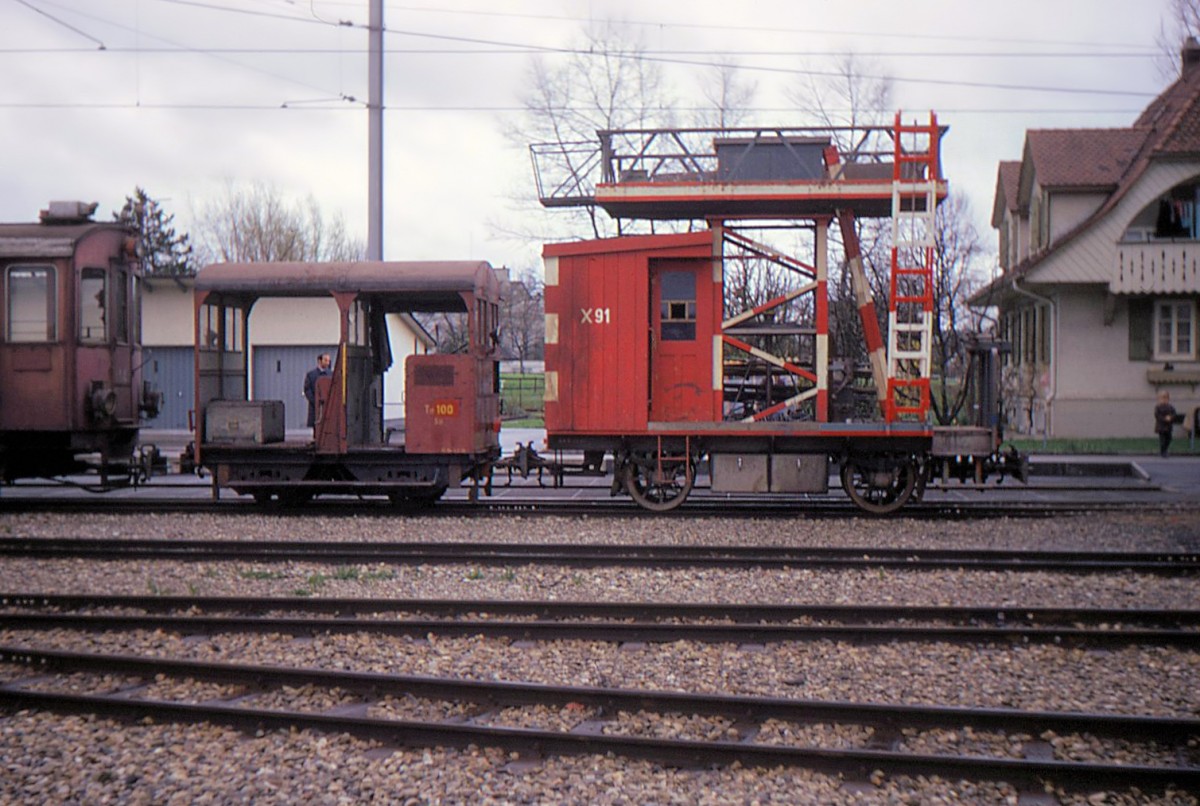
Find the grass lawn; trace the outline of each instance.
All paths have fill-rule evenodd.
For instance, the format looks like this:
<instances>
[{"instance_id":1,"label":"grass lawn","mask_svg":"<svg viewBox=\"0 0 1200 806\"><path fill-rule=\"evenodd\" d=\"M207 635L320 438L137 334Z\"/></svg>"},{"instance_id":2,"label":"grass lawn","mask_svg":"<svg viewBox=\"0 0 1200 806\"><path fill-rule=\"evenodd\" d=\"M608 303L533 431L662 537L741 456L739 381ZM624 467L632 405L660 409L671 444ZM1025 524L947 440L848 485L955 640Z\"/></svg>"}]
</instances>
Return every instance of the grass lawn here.
<instances>
[{"instance_id":1,"label":"grass lawn","mask_svg":"<svg viewBox=\"0 0 1200 806\"><path fill-rule=\"evenodd\" d=\"M535 428L544 426L544 377L542 373L502 373L500 377L500 391L504 416L504 424L510 427L528 427Z\"/></svg>"},{"instance_id":2,"label":"grass lawn","mask_svg":"<svg viewBox=\"0 0 1200 806\"><path fill-rule=\"evenodd\" d=\"M1042 454L1102 454L1125 455L1158 455L1158 441L1156 437L1137 438L1085 439L1052 439L1046 440L1022 437L1008 440L1023 453ZM1200 455L1200 438L1193 444L1191 436L1177 432L1171 444L1170 453L1174 455Z\"/></svg>"},{"instance_id":3,"label":"grass lawn","mask_svg":"<svg viewBox=\"0 0 1200 806\"><path fill-rule=\"evenodd\" d=\"M509 420L504 420L502 426L506 428L540 428L544 427L544 417L540 416L532 416Z\"/></svg>"}]
</instances>

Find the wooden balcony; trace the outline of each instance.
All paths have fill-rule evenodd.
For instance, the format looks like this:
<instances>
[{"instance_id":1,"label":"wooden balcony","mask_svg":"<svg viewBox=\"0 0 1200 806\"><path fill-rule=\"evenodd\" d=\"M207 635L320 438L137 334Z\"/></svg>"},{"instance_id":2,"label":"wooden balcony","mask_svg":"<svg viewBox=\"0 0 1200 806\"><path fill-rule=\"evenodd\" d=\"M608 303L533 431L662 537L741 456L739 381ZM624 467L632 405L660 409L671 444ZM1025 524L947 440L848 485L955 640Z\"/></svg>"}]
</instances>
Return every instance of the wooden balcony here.
<instances>
[{"instance_id":1,"label":"wooden balcony","mask_svg":"<svg viewBox=\"0 0 1200 806\"><path fill-rule=\"evenodd\" d=\"M1117 244L1116 259L1110 290L1117 294L1163 294L1200 293L1200 240L1152 240L1145 242L1122 242Z\"/></svg>"}]
</instances>

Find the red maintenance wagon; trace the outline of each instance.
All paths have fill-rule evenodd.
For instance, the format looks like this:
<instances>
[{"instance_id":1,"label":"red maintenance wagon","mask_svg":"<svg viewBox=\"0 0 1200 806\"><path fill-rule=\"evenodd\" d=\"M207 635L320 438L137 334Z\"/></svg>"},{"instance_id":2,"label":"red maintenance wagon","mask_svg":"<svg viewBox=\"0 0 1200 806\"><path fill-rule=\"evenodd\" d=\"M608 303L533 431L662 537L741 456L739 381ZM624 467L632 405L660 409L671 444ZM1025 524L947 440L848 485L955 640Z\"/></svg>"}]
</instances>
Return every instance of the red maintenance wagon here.
<instances>
[{"instance_id":1,"label":"red maintenance wagon","mask_svg":"<svg viewBox=\"0 0 1200 806\"><path fill-rule=\"evenodd\" d=\"M555 451L584 451L586 467L597 468L602 454L613 455L615 487L649 510L668 510L685 501L698 475L707 471L714 493L824 493L833 467L850 499L869 512L891 512L939 480L981 483L991 473L1019 470L1017 456L999 453L999 424L982 412L975 426L934 428L930 416L934 215L947 190L938 152L943 131L932 114L927 122L849 131L761 129L735 131L643 130L600 133L599 160L602 173L593 185L579 173L538 179L546 206L588 204L603 208L625 229L634 220L668 221L687 231L554 244L545 247L547 443ZM885 336L874 308L860 250L856 218L890 219L890 299ZM831 239L842 242L844 269L859 303L852 321L834 321L828 291ZM835 349L834 336L849 329L861 333L870 369L860 375ZM975 366L981 377L995 380L997 346L981 345ZM554 156L534 148L536 165ZM837 145L854 137L850 152Z\"/></svg>"},{"instance_id":2,"label":"red maintenance wagon","mask_svg":"<svg viewBox=\"0 0 1200 806\"><path fill-rule=\"evenodd\" d=\"M487 478L499 451L499 409L497 347L499 281L491 266L482 262L358 262L354 263L266 263L218 264L201 269L195 281L195 462L212 472L214 497L225 487L264 502L302 503L320 494L386 495L395 502L436 500L451 486ZM337 308L339 336L329 376L317 380L315 429L302 435L286 434L282 400L251 400L249 334L255 302L270 297L332 299ZM384 375L392 366L388 316L439 312L459 315L468 334L465 350L452 354L413 354L405 360L404 422L384 424Z\"/></svg>"}]
</instances>

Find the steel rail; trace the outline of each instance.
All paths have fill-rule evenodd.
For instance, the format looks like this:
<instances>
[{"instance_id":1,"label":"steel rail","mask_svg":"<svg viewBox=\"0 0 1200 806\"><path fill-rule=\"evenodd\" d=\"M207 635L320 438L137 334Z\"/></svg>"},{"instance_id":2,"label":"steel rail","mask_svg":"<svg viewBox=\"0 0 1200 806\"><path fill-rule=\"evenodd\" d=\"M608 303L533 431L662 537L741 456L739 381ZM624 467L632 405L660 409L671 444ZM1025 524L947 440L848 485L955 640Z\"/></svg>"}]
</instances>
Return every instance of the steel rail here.
<instances>
[{"instance_id":1,"label":"steel rail","mask_svg":"<svg viewBox=\"0 0 1200 806\"><path fill-rule=\"evenodd\" d=\"M268 612L353 614L418 613L454 617L480 614L559 619L574 618L599 618L661 621L674 618L724 620L740 623L779 623L808 619L850 624L927 621L956 624L1009 626L1104 624L1109 629L1153 626L1180 629L1200 626L1200 609L1086 608L970 605L966 606L769 604L678 602L546 600L371 598L321 597L272 597L140 596L97 594L50 594L0 591L0 608L74 610L138 610L155 613L178 611L193 613L233 612L259 614ZM0 626L6 614L0 609Z\"/></svg>"},{"instance_id":2,"label":"steel rail","mask_svg":"<svg viewBox=\"0 0 1200 806\"><path fill-rule=\"evenodd\" d=\"M474 503L458 499L444 500L431 507L398 507L383 499L322 498L301 509L261 507L248 498L224 498L145 496L69 498L46 495L36 496L7 491L0 498L0 512L139 513L224 514L254 513L288 516L318 511L324 516L360 517L366 514L382 516L419 514L423 517L499 516L516 513L529 516L656 517L626 500L534 497L483 498ZM919 520L967 520L997 518L1041 518L1065 515L1094 515L1099 512L1194 509L1196 505L1183 502L1149 502L1144 499L1109 500L1020 501L925 501L908 505L896 516ZM880 516L865 514L846 499L773 501L762 497L757 500L705 500L697 498L687 502L669 518L750 516L755 518L820 519L837 518L876 519ZM1101 492L1095 488L1079 488L1078 492Z\"/></svg>"},{"instance_id":3,"label":"steel rail","mask_svg":"<svg viewBox=\"0 0 1200 806\"><path fill-rule=\"evenodd\" d=\"M1200 571L1200 552L1122 552L935 549L868 547L802 547L621 544L450 542L253 541L185 539L0 537L0 557L127 559L291 561L303 560L344 564L360 562L444 562L480 564L547 563L592 567L601 565L739 567L810 567L1052 571L1093 573L1117 570L1174 574Z\"/></svg>"},{"instance_id":4,"label":"steel rail","mask_svg":"<svg viewBox=\"0 0 1200 806\"><path fill-rule=\"evenodd\" d=\"M1200 630L1153 628L1114 629L1059 626L927 626L842 624L828 625L628 622L624 621L505 621L493 619L394 619L323 617L199 616L104 614L10 613L0 614L0 628L11 631L32 630L121 631L150 630L187 634L272 633L308 635L362 633L395 636L482 637L537 641L568 640L662 643L681 641L746 644L826 640L873 644L905 642L1000 643L1049 643L1076 646L1126 646L1135 644L1200 648Z\"/></svg>"},{"instance_id":5,"label":"steel rail","mask_svg":"<svg viewBox=\"0 0 1200 806\"><path fill-rule=\"evenodd\" d=\"M676 764L740 763L758 766L791 765L862 777L874 769L890 775L936 775L1036 783L1049 780L1066 789L1086 790L1101 786L1156 788L1200 786L1200 768L921 754L869 749L838 749L769 745L745 741L704 741L635 737L584 730L569 732L535 729L490 727L478 724L398 720L262 709L215 703L193 704L131 698L129 690L100 695L30 691L16 681L0 685L0 704L13 708L36 708L58 712L89 713L119 718L224 724L250 731L301 728L347 733L407 746L496 746L525 753L586 754L612 753ZM883 726L894 732L905 726L926 728L970 726L1038 734L1048 731L1184 742L1200 733L1200 720L1181 718L851 703L508 683L272 667L46 651L0 646L0 661L26 664L38 671L84 671L127 674L152 679L159 674L241 684L254 688L312 685L335 687L376 698L390 692L495 705L583 704L620 712L652 711L726 715L740 719L830 720Z\"/></svg>"}]
</instances>

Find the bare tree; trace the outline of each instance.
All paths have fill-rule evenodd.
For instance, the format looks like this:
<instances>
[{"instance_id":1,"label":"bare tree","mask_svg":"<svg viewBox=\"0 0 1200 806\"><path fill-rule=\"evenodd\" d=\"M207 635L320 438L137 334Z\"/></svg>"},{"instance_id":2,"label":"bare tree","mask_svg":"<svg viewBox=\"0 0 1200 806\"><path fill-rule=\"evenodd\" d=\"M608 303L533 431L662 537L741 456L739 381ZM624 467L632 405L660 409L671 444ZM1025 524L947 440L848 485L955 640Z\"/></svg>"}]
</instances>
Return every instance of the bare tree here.
<instances>
[{"instance_id":1,"label":"bare tree","mask_svg":"<svg viewBox=\"0 0 1200 806\"><path fill-rule=\"evenodd\" d=\"M667 94L660 64L645 58L645 46L638 36L625 26L609 21L590 26L566 57L533 56L529 64L525 92L521 99L523 114L506 124L506 138L522 149L535 143L552 144L557 169L581 177L598 172L599 131L666 126L674 119L674 105ZM611 233L611 223L591 206L564 209L562 221L577 232L583 224L598 238ZM548 233L534 234L524 225L508 228L507 235L523 239L550 240Z\"/></svg>"},{"instance_id":2,"label":"bare tree","mask_svg":"<svg viewBox=\"0 0 1200 806\"><path fill-rule=\"evenodd\" d=\"M890 78L876 78L886 72L879 65L850 53L839 58L834 67L835 78L810 72L802 82L789 88L786 93L790 101L808 113L816 125L832 130L833 142L845 159L858 153L866 131L886 125L894 114L892 96L893 84ZM829 284L829 307L831 323L831 353L851 363L866 362L867 355L857 303L847 267L844 263L831 273ZM881 331L885 333L890 270L890 229L883 220L858 219L856 226L864 267L874 300ZM836 227L831 236L835 242L841 239Z\"/></svg>"},{"instance_id":3,"label":"bare tree","mask_svg":"<svg viewBox=\"0 0 1200 806\"><path fill-rule=\"evenodd\" d=\"M289 202L273 187L260 182L243 187L227 186L225 196L206 203L195 216L197 245L204 263L218 261L244 262L253 261L313 261L360 260L365 254L365 245L349 236L340 215L327 219L313 195L300 202Z\"/></svg>"},{"instance_id":4,"label":"bare tree","mask_svg":"<svg viewBox=\"0 0 1200 806\"><path fill-rule=\"evenodd\" d=\"M723 59L706 70L699 72L701 94L707 103L694 114L694 126L700 128L727 129L746 125L751 116L757 93L757 83L746 79L733 59Z\"/></svg>"},{"instance_id":5,"label":"bare tree","mask_svg":"<svg viewBox=\"0 0 1200 806\"><path fill-rule=\"evenodd\" d=\"M520 364L521 373L525 373L525 361L540 359L543 355L545 334L544 323L544 284L539 272L527 269L509 283L508 290L502 303L501 318L504 329L501 334L501 343L506 356L516 358Z\"/></svg>"},{"instance_id":6,"label":"bare tree","mask_svg":"<svg viewBox=\"0 0 1200 806\"><path fill-rule=\"evenodd\" d=\"M855 152L859 134L866 128L887 124L894 112L893 83L879 64L850 52L840 57L833 68L834 78L830 79L827 73L808 72L801 83L788 88L786 94L790 101L823 126L842 130L835 132L835 143L844 155Z\"/></svg>"},{"instance_id":7,"label":"bare tree","mask_svg":"<svg viewBox=\"0 0 1200 806\"><path fill-rule=\"evenodd\" d=\"M940 206L935 217L934 250L934 311L932 354L933 374L941 380L934 388L931 401L934 414L939 424L951 424L957 419L968 397L968 355L966 349L968 334L979 330L979 317L966 305L966 300L984 280L983 263L989 252L972 220L969 202L964 196L951 194Z\"/></svg>"},{"instance_id":8,"label":"bare tree","mask_svg":"<svg viewBox=\"0 0 1200 806\"><path fill-rule=\"evenodd\" d=\"M1179 55L1182 45L1190 38L1200 38L1200 0L1170 0L1169 7L1164 19L1160 23L1159 31L1156 37L1156 45L1159 50L1155 63L1161 77L1166 81L1173 81L1178 77L1181 65Z\"/></svg>"}]
</instances>

